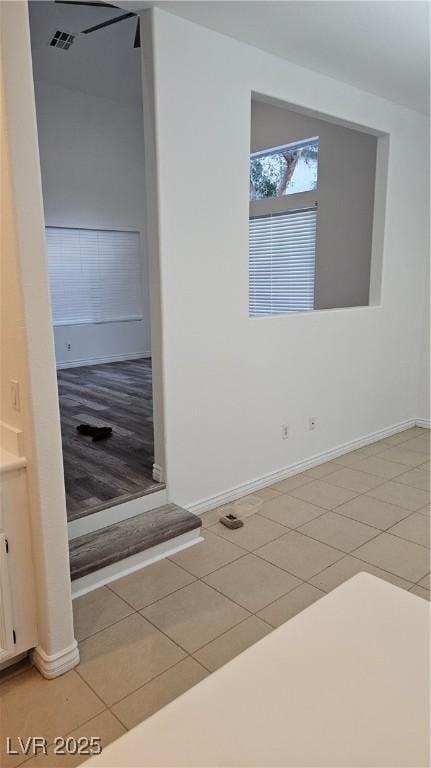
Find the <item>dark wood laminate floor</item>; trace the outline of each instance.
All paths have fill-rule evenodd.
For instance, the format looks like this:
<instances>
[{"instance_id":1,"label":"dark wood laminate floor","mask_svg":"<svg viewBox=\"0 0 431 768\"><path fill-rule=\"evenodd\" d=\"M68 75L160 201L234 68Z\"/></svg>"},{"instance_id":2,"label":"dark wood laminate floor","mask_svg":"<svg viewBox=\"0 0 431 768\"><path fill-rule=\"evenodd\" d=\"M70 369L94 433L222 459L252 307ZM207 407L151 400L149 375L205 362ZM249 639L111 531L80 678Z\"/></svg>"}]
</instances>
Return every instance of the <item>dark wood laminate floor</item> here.
<instances>
[{"instance_id":1,"label":"dark wood laminate floor","mask_svg":"<svg viewBox=\"0 0 431 768\"><path fill-rule=\"evenodd\" d=\"M130 498L145 494L163 487L153 481L152 472L154 453L151 361L147 359L134 360L59 370L57 374L59 394L67 509L68 520L73 520ZM80 435L75 428L81 423L89 423L96 426L112 426L113 435L106 440L94 443L90 437Z\"/></svg>"}]
</instances>

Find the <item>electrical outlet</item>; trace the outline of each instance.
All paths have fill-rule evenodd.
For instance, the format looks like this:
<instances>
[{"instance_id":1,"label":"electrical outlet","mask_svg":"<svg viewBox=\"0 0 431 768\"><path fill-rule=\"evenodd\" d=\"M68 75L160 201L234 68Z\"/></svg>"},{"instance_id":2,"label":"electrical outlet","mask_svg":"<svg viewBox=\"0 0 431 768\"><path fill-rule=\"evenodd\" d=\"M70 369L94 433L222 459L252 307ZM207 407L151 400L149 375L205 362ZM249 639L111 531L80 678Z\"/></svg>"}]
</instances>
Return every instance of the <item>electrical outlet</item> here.
<instances>
[{"instance_id":1,"label":"electrical outlet","mask_svg":"<svg viewBox=\"0 0 431 768\"><path fill-rule=\"evenodd\" d=\"M282 427L282 432L281 436L283 440L288 439L289 435L289 425L287 424L283 424Z\"/></svg>"},{"instance_id":2,"label":"electrical outlet","mask_svg":"<svg viewBox=\"0 0 431 768\"><path fill-rule=\"evenodd\" d=\"M317 421L316 417L310 417L309 422L309 430L311 431L315 430L317 425Z\"/></svg>"},{"instance_id":3,"label":"electrical outlet","mask_svg":"<svg viewBox=\"0 0 431 768\"><path fill-rule=\"evenodd\" d=\"M70 351L72 347L71 343L67 343L66 345L66 349L69 351Z\"/></svg>"},{"instance_id":4,"label":"electrical outlet","mask_svg":"<svg viewBox=\"0 0 431 768\"><path fill-rule=\"evenodd\" d=\"M11 398L12 406L14 410L19 412L21 410L20 403L20 396L19 383L15 380L11 380L10 383Z\"/></svg>"}]
</instances>

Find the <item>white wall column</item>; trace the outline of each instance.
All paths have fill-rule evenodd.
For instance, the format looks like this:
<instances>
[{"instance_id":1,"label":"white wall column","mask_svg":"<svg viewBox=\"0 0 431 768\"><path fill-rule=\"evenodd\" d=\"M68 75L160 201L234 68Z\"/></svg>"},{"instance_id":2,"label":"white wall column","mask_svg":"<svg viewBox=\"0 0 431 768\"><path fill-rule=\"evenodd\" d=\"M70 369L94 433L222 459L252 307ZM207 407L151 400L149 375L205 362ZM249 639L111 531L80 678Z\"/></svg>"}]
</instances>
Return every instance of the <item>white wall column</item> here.
<instances>
[{"instance_id":1,"label":"white wall column","mask_svg":"<svg viewBox=\"0 0 431 768\"><path fill-rule=\"evenodd\" d=\"M28 375L25 390L23 426L28 467L31 527L37 598L38 644L33 653L33 661L45 677L55 677L76 665L80 659L77 644L74 638L67 538L67 528L57 387L45 248L44 221L36 122L27 2L12 2L2 4L2 50L6 108L6 125L9 135L11 172L15 203L17 240Z\"/></svg>"}]
</instances>

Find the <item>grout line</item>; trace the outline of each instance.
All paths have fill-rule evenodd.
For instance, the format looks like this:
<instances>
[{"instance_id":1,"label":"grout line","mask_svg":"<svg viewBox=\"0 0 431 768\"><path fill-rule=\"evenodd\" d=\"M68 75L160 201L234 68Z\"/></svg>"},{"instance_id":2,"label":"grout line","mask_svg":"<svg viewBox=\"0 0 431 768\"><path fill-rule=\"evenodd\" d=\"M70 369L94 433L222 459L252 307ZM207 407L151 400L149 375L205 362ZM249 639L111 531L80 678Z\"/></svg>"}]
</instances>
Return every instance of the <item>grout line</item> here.
<instances>
[{"instance_id":1,"label":"grout line","mask_svg":"<svg viewBox=\"0 0 431 768\"><path fill-rule=\"evenodd\" d=\"M425 592L428 596L423 597L421 594L417 596L422 597L429 602L430 602L431 598L430 591L420 585L415 584L407 591L412 592L417 587ZM418 593L413 593L416 594Z\"/></svg>"},{"instance_id":2,"label":"grout line","mask_svg":"<svg viewBox=\"0 0 431 768\"><path fill-rule=\"evenodd\" d=\"M111 707L108 707L107 710L118 723L127 732L131 729L123 723L119 717L114 713ZM118 739L114 739L115 742ZM114 742L108 742L110 743L108 744L112 743ZM120 737L121 736L117 737L120 738Z\"/></svg>"},{"instance_id":3,"label":"grout line","mask_svg":"<svg viewBox=\"0 0 431 768\"><path fill-rule=\"evenodd\" d=\"M202 660L197 659L193 654L202 649L197 649L197 651L194 651L190 656L196 663L200 664L206 672L208 672L209 675L213 674L213 673L215 670L208 669L210 668L206 666L205 665L202 661ZM202 646L202 648L203 648L207 646Z\"/></svg>"},{"instance_id":4,"label":"grout line","mask_svg":"<svg viewBox=\"0 0 431 768\"><path fill-rule=\"evenodd\" d=\"M388 528L378 528L377 526L370 523L365 523L361 520L356 520L356 518L344 514L340 511L340 507L342 507L350 502L355 500L360 496L367 496L368 491L364 491L358 494L348 501L340 504L330 509L326 509L310 502L306 502L302 499L296 496L291 498L294 500L303 501L316 508L321 510L321 514L317 515L304 523L295 527L289 526L285 523L280 522L279 520L275 520L271 517L268 517L259 510L248 516L249 517L253 517L256 515L286 528L286 533L289 533L291 531L297 531L301 533L305 536L308 536L309 538L331 547L334 549L339 549L332 544L327 544L327 542L322 541L319 539L314 539L314 537L307 534L302 531L302 527L318 519L331 512L335 514L339 515L345 519L350 520L361 525L365 525L371 528L376 529L380 533L384 533L390 528L413 514L416 514L416 512L409 511L402 507L398 507L394 504L390 504L388 505L406 512L405 516L396 522L391 524ZM231 540L226 538L216 531L211 529L213 526L209 526L207 530L214 534L225 541L227 541L240 547L250 554L255 552L256 550L269 544L286 534L282 533L274 538L260 545L254 549L248 550L240 544ZM385 484L386 480L381 483L373 488L379 488L380 486ZM291 492L282 495L284 496L289 496ZM337 484L336 488L344 488L344 486L338 486ZM345 490L352 490L348 488L345 488ZM340 552L344 552L344 550L339 550ZM373 499L373 497L371 496L368 498ZM335 486L335 482L331 485ZM214 522L214 526L217 524ZM407 538L406 541L410 541ZM372 488L368 490L373 490Z\"/></svg>"},{"instance_id":5,"label":"grout line","mask_svg":"<svg viewBox=\"0 0 431 768\"><path fill-rule=\"evenodd\" d=\"M295 529L295 531L306 537L322 545L341 553L343 555L349 555L354 550L348 551L343 550L336 546L316 538L305 532L299 528ZM383 532L379 529L373 527L377 534L366 541L355 547L355 550L362 546L372 540L378 537ZM331 512L336 513L334 508L334 510L327 510L327 512ZM283 566L276 566L281 568ZM308 522L314 522L312 520ZM371 528L373 526L367 526ZM358 522L357 520L353 522ZM306 525L307 523L303 524ZM316 518L314 519L320 519Z\"/></svg>"},{"instance_id":6,"label":"grout line","mask_svg":"<svg viewBox=\"0 0 431 768\"><path fill-rule=\"evenodd\" d=\"M251 612L250 615L244 618L239 622L223 632L222 634L214 638L198 648L190 654L197 662L211 673L216 670L209 670L200 659L195 658L194 654L199 652L221 638L226 634L240 626L253 617L259 618L255 612ZM265 620L259 619L269 626L271 630L273 629L272 625L271 625L264 621Z\"/></svg>"},{"instance_id":7,"label":"grout line","mask_svg":"<svg viewBox=\"0 0 431 768\"><path fill-rule=\"evenodd\" d=\"M396 476L392 478L387 478L386 482L392 482L396 484L397 485L399 485L405 489L407 487L411 488L413 490L417 490L423 493L427 493L427 491L423 491L422 489L418 489L413 486L409 486L404 483L400 483L397 479L401 476L399 475ZM371 490L366 492L370 495L370 491L373 491L375 489L369 489ZM429 503L430 502L425 502L425 504ZM416 510L410 510L413 511L418 511ZM429 496L429 491L428 494Z\"/></svg>"},{"instance_id":8,"label":"grout line","mask_svg":"<svg viewBox=\"0 0 431 768\"><path fill-rule=\"evenodd\" d=\"M340 511L340 507L337 507L330 511L332 511L342 517L372 528L376 528L378 530L382 533L387 532L387 530L400 522L404 520L412 514L406 510L400 507L396 507L395 505L389 505L394 507L395 509L399 509L406 512L405 516L401 518L394 523L392 523L386 528L381 529L376 526L378 525L373 525L370 523L366 523L362 521L345 514ZM372 500L380 501L379 500L369 497ZM387 504L389 502L383 502ZM365 496L367 495L363 494Z\"/></svg>"},{"instance_id":9,"label":"grout line","mask_svg":"<svg viewBox=\"0 0 431 768\"><path fill-rule=\"evenodd\" d=\"M126 604L132 608L134 612L140 613L141 611L145 610L156 603L159 602L165 598L170 596L189 586L199 579L196 577L191 577L194 579L188 583L176 588L164 595L153 600L149 603L144 605L139 608L135 607L124 598L122 596L121 598ZM111 589L112 592L119 597L115 591ZM187 572L188 577L192 575Z\"/></svg>"},{"instance_id":10,"label":"grout line","mask_svg":"<svg viewBox=\"0 0 431 768\"><path fill-rule=\"evenodd\" d=\"M99 701L103 708L101 711L95 714L90 718L79 724L75 726L72 730L74 730L81 727L87 723L95 717L101 714L108 709L108 707L97 692L93 688L81 675L78 670L79 664L70 671L75 672L79 677L84 684L93 694Z\"/></svg>"},{"instance_id":11,"label":"grout line","mask_svg":"<svg viewBox=\"0 0 431 768\"><path fill-rule=\"evenodd\" d=\"M159 672L153 677L148 680L137 688L134 689L128 693L120 699L114 702L110 705L106 707L111 710L112 707L114 707L122 702L130 696L136 693L143 688L160 677L168 671L171 670L187 659L191 658L199 664L204 667L205 670L210 672L203 664L193 657L193 656L190 652L186 652L186 655L173 664ZM120 717L113 712L114 715L127 730L131 729L122 721ZM151 715L147 716L150 717Z\"/></svg>"},{"instance_id":12,"label":"grout line","mask_svg":"<svg viewBox=\"0 0 431 768\"><path fill-rule=\"evenodd\" d=\"M393 458L387 458L384 454L394 449L399 450L406 450L418 456L418 458L423 455L419 452L412 449L407 449L407 442L383 448L383 449L375 454L374 455L392 463L397 464L408 469L412 469L419 465L404 462Z\"/></svg>"},{"instance_id":13,"label":"grout line","mask_svg":"<svg viewBox=\"0 0 431 768\"><path fill-rule=\"evenodd\" d=\"M230 543L240 548L244 553L244 555L240 555L235 559L239 559L246 554L248 554L251 552L245 546L239 543L227 538L217 531L212 529L217 525L217 521L213 526L206 528L205 530L214 535L219 539L224 542ZM245 518L240 518L246 520L250 518L254 518L258 513L257 511L249 515ZM226 563L227 566L230 563ZM220 566L221 568L225 566ZM213 571L209 573L213 573ZM237 516L240 517L240 515Z\"/></svg>"},{"instance_id":14,"label":"grout line","mask_svg":"<svg viewBox=\"0 0 431 768\"><path fill-rule=\"evenodd\" d=\"M340 486L336 486L335 483L328 483L326 484L333 488L335 487L341 490L349 491L355 495L351 498L335 506L339 506L350 501L354 498L364 494ZM295 493L296 490L301 490L302 486L301 487L290 492L289 492L294 498L298 499L307 503L313 504L315 506L320 506L310 501L299 496L296 496ZM336 507L334 506L329 509L324 508L326 512L333 511ZM325 479L321 480L315 480L315 482L325 483Z\"/></svg>"},{"instance_id":15,"label":"grout line","mask_svg":"<svg viewBox=\"0 0 431 768\"><path fill-rule=\"evenodd\" d=\"M276 540L282 536L291 529L286 525L263 515L257 511L249 515L248 514L245 518L241 518L245 521L253 518L257 516L265 521L278 525L286 529L281 533L280 533L272 539L270 539L262 544L257 546L263 546L272 542ZM209 528L210 533L213 533L217 536L223 541L234 544L244 550L245 553L249 554L253 552L253 549L248 549L243 545L234 541L233 541L217 531L213 530ZM213 525L216 526L217 522Z\"/></svg>"},{"instance_id":16,"label":"grout line","mask_svg":"<svg viewBox=\"0 0 431 768\"><path fill-rule=\"evenodd\" d=\"M410 513L406 516L392 525L389 529L385 529L384 532L389 533L401 539L409 542L426 548L431 550L431 541L430 536L428 537L429 543L428 545L420 544L420 543L394 532L392 529L396 527L396 526L414 516L419 515L427 520L427 517L421 513L417 510Z\"/></svg>"},{"instance_id":17,"label":"grout line","mask_svg":"<svg viewBox=\"0 0 431 768\"><path fill-rule=\"evenodd\" d=\"M389 478L384 478L380 475L374 475L371 473L356 469L353 465L348 467L344 467L344 469L347 469L362 473L363 474L367 474L374 478L381 480L382 481L368 489L362 492L358 492L353 489L334 483L330 483L328 480L328 483L334 487L342 488L347 491L351 491L353 493L357 493L357 495L364 495L371 491L372 491L388 482ZM328 476L329 478L332 476ZM398 477L398 475L395 476Z\"/></svg>"},{"instance_id":18,"label":"grout line","mask_svg":"<svg viewBox=\"0 0 431 768\"><path fill-rule=\"evenodd\" d=\"M395 577L405 582L410 585L407 589L407 591L416 584L410 580L384 569L380 566L375 565L362 560L355 555L351 554L346 554L345 557L351 557L359 562L383 572L389 576ZM329 594L335 589L357 573L354 573L332 588L328 592L322 587L318 587L309 580L305 582L318 589L321 589L325 594ZM309 578L314 579L322 575L323 573L334 565L341 563L344 558L328 566L320 572Z\"/></svg>"},{"instance_id":19,"label":"grout line","mask_svg":"<svg viewBox=\"0 0 431 768\"><path fill-rule=\"evenodd\" d=\"M268 489L274 490L277 496L271 499L262 500L262 506L277 499L282 496L289 495L292 491L283 491L273 488L277 484L296 477L300 477L302 473L298 473L289 477L282 481L278 481L272 485L265 486L264 488L246 494L234 500L208 510L202 513L202 516L208 513L214 512L216 510L222 510L228 507L234 506L238 503L250 496L259 496L260 491L264 491ZM316 477L311 477L298 486L297 487L304 487L317 479ZM201 526L207 531L211 526ZM253 515L257 513L257 509L256 512L252 513ZM305 470L304 473L307 472L310 470Z\"/></svg>"},{"instance_id":20,"label":"grout line","mask_svg":"<svg viewBox=\"0 0 431 768\"><path fill-rule=\"evenodd\" d=\"M71 671L75 671L78 675L83 683L90 689L92 693L96 696L103 706L104 710L108 708L108 706L103 700L101 697L92 686L82 675L79 670L79 668L81 664L81 662Z\"/></svg>"},{"instance_id":21,"label":"grout line","mask_svg":"<svg viewBox=\"0 0 431 768\"><path fill-rule=\"evenodd\" d=\"M290 489L287 491L276 491L282 496L291 494L292 490L296 490L296 488L302 488L321 478L311 476L299 485L297 485L294 489ZM304 470L304 472L289 476L288 478L285 478L285 480L279 481L281 483L293 478L297 478L311 470ZM265 503L273 499L268 499ZM271 488L273 486L265 486ZM257 490L255 493L259 493ZM319 466L321 465L316 465ZM240 497L243 498L245 497Z\"/></svg>"},{"instance_id":22,"label":"grout line","mask_svg":"<svg viewBox=\"0 0 431 768\"><path fill-rule=\"evenodd\" d=\"M259 610L255 615L262 621L268 624L268 621L263 619L258 615L260 612L273 605L280 600L289 595L301 587L305 585L309 586L318 591L322 593L321 595L322 597L328 594L325 590L312 584L306 580L301 580L301 583L297 585L290 590L261 608ZM275 629L280 625L276 626L270 624L268 625ZM300 610L304 610L302 607Z\"/></svg>"},{"instance_id":23,"label":"grout line","mask_svg":"<svg viewBox=\"0 0 431 768\"><path fill-rule=\"evenodd\" d=\"M350 556L350 554L345 554L345 556L339 560L336 561L327 566L317 573L311 576L306 580L311 586L315 586L316 585L312 584L311 579L313 579L321 575L330 568L339 563L340 563L346 558ZM331 590L332 592L332 589L327 592L322 588L318 587L321 589L328 595ZM340 582L343 583L345 582Z\"/></svg>"},{"instance_id":24,"label":"grout line","mask_svg":"<svg viewBox=\"0 0 431 768\"><path fill-rule=\"evenodd\" d=\"M250 618L250 615L257 615L258 612L262 610L266 607L266 605L259 608L255 611L245 607L229 596L220 589L214 586L204 583L212 589L235 604L237 606L248 612L249 616L248 616L241 620L238 624L241 623L247 619ZM280 598L284 596L301 584L296 585L279 596ZM273 567L278 568L279 567L267 561L260 557L259 559L264 562L268 565L272 565ZM278 569L281 570L290 574L288 575L294 576L294 574L288 572L281 568ZM250 552L250 556L251 555L256 553ZM300 577L295 576L296 580ZM302 579L299 580L302 581Z\"/></svg>"},{"instance_id":25,"label":"grout line","mask_svg":"<svg viewBox=\"0 0 431 768\"><path fill-rule=\"evenodd\" d=\"M378 532L381 534L384 533L394 537L399 540L401 540L419 547L428 552L430 548L425 545L419 544L403 537L397 535L388 530ZM363 545L360 545L353 550L352 549L352 553L356 551ZM374 537L368 541L373 540L378 537ZM364 545L368 543L368 542L364 542ZM404 520L407 518L403 518L403 522Z\"/></svg>"},{"instance_id":26,"label":"grout line","mask_svg":"<svg viewBox=\"0 0 431 768\"><path fill-rule=\"evenodd\" d=\"M384 569L380 566L378 566L361 559L358 555L354 553L363 546L373 540L377 538L383 533L387 533L387 530L383 531L379 529L374 529L377 531L376 535L356 547L352 551L347 552L331 545L325 544L327 543L320 540L310 536L304 533L299 529L292 529L292 531L296 531L318 543L325 545L339 552L344 556L342 557L350 556L354 557L362 562L366 563L369 565L376 567L385 572L409 582L414 586L415 583L408 579L407 579L399 574ZM301 578L292 572L287 570L287 569L280 565L276 564L271 561L266 560L262 556L257 553L259 548L251 553L254 554L269 563L285 571L291 575L297 578ZM321 571L309 578L314 578L319 575L325 570L338 562L344 558L340 558L328 566L327 566ZM426 550L429 549L423 545L416 544L416 542L412 542L407 539L402 539L402 537L396 536L396 538L401 539L409 543L414 544L421 547ZM423 576L418 581L425 577ZM316 585L311 584L312 587ZM336 511L334 510L327 510L330 511ZM314 518L317 519L319 518ZM405 519L407 518L402 518ZM354 521L357 522L359 521ZM368 526L371 527L373 526ZM308 580L303 580L306 581Z\"/></svg>"},{"instance_id":27,"label":"grout line","mask_svg":"<svg viewBox=\"0 0 431 768\"><path fill-rule=\"evenodd\" d=\"M429 591L431 591L431 587L429 588L420 584L419 582L423 580L427 575L430 575L431 573L431 572L428 572L425 576L421 577L418 581L414 583L414 586L420 586L426 590Z\"/></svg>"},{"instance_id":28,"label":"grout line","mask_svg":"<svg viewBox=\"0 0 431 768\"><path fill-rule=\"evenodd\" d=\"M229 596L217 587L207 583L207 582L204 580L218 571L212 571L212 572L200 578L199 581L207 587L213 590L227 599L235 605L243 610L247 611L247 613L253 615L254 612L247 608L243 605L238 602L233 598ZM243 556L232 562L237 562L242 559L254 553L250 552L245 552ZM218 570L222 570L223 568L228 567L232 563L227 563ZM240 623L246 619L241 619ZM244 618L250 618L248 616Z\"/></svg>"},{"instance_id":29,"label":"grout line","mask_svg":"<svg viewBox=\"0 0 431 768\"><path fill-rule=\"evenodd\" d=\"M232 625L229 629L231 629L235 626L240 623L244 620L252 615L252 612L245 608L241 605L224 594L215 588L204 582L203 577L195 580L194 584L198 581L203 584L208 588L212 589L222 595L226 599L233 603L238 607L246 611L249 615ZM191 656L193 652L190 651L181 646L179 642L174 639L152 621L140 612L138 612L144 619L150 623L153 627L164 635L172 642L182 651L187 655ZM229 630L225 630L212 639L216 639L222 635ZM195 649L196 652L200 647ZM155 601L160 603L161 601ZM141 610L147 610L145 608ZM226 564L229 565L230 563Z\"/></svg>"},{"instance_id":30,"label":"grout line","mask_svg":"<svg viewBox=\"0 0 431 768\"><path fill-rule=\"evenodd\" d=\"M260 555L259 552L260 547L251 553L249 553L257 557L264 562L280 570L301 581L305 581L303 579L291 571L288 570L282 566L276 564ZM289 590L284 594L288 594L288 592L293 590ZM294 531L292 529L289 533ZM344 555L346 553L341 553ZM318 542L321 543L323 542ZM296 585L299 586L301 585ZM261 610L263 609L258 609Z\"/></svg>"},{"instance_id":31,"label":"grout line","mask_svg":"<svg viewBox=\"0 0 431 768\"><path fill-rule=\"evenodd\" d=\"M399 477L398 484L401 484L414 490L421 490L426 492L429 488L422 488L419 486L405 481L403 482L402 483L401 479L404 475L400 476ZM420 467L416 468L414 469L423 469ZM407 473L406 473L404 474L409 474Z\"/></svg>"},{"instance_id":32,"label":"grout line","mask_svg":"<svg viewBox=\"0 0 431 768\"><path fill-rule=\"evenodd\" d=\"M263 508L268 504L286 497L293 501L303 501L321 512L323 514L330 510L328 510L317 505L311 502L306 502L303 500L293 496L291 491L280 494L276 499L270 499L262 503L262 506L257 509L251 515L247 515L244 519L245 520L256 515L258 515L266 520L280 525L290 530L294 530L286 524L272 518L266 515L262 512ZM299 486L302 488L309 484L309 483ZM203 530L210 530L211 526L209 526ZM315 517L319 517L322 515L318 515ZM212 524L216 526L216 523Z\"/></svg>"},{"instance_id":33,"label":"grout line","mask_svg":"<svg viewBox=\"0 0 431 768\"><path fill-rule=\"evenodd\" d=\"M138 615L154 627L158 631L162 634L169 640L175 644L182 652L189 656L193 654L183 647L162 629L155 624L146 616L141 613L151 606L159 602L181 590L189 586L190 586L198 581L202 583L207 587L222 595L226 599L233 603L238 607L242 609L247 611L249 615L245 617L228 629L231 629L244 621L252 615L254 615L253 612L243 606L232 599L216 588L206 583L203 579L217 571L212 571L204 576L200 577L194 577L194 581L189 584L184 585L176 590L154 601L148 605L140 609L133 609L132 613L126 616L99 630L86 638L83 638L80 642L80 644L91 638L115 625L128 618L134 613ZM251 553L244 551L244 554L235 559L237 560L241 559ZM224 630L221 634L213 638L214 640L223 635L230 630ZM219 570L224 567L236 561L231 561L215 570ZM75 668L77 672L80 665ZM179 662L175 662L173 666ZM91 689L91 687L87 682L87 686L88 684ZM128 602L127 605L131 605ZM150 680L146 681L150 683ZM200 648L194 649L199 650Z\"/></svg>"},{"instance_id":34,"label":"grout line","mask_svg":"<svg viewBox=\"0 0 431 768\"><path fill-rule=\"evenodd\" d=\"M307 523L318 519L327 514L329 510L324 509L315 505L310 504L310 506L314 506L315 508L320 510L320 514L317 515L304 523L302 523L298 526L294 527L285 525L284 523L279 523L286 528L286 532L295 531L299 529L299 528ZM286 534L281 534L279 538ZM268 518L266 519L272 520L272 518ZM296 501L299 499L292 499ZM307 501L303 503L308 503ZM278 522L277 520L273 522ZM260 546L266 546L265 545ZM272 542L267 542L270 543Z\"/></svg>"},{"instance_id":35,"label":"grout line","mask_svg":"<svg viewBox=\"0 0 431 768\"><path fill-rule=\"evenodd\" d=\"M370 566L378 568L396 577L408 582L413 586L415 585L415 582L411 581L411 579L408 579L404 576L402 576L398 573L393 572L395 571L388 571L373 563L371 563L361 558L358 554L354 554L355 550L351 554L351 556ZM425 577L423 575L420 580Z\"/></svg>"},{"instance_id":36,"label":"grout line","mask_svg":"<svg viewBox=\"0 0 431 768\"><path fill-rule=\"evenodd\" d=\"M77 640L79 646L80 646L87 641L95 637L101 633L113 627L130 618L134 613L138 613L137 609L132 609L130 613L124 616L119 619L113 621L109 624L97 630L93 633L87 636ZM81 596L85 598L85 595Z\"/></svg>"},{"instance_id":37,"label":"grout line","mask_svg":"<svg viewBox=\"0 0 431 768\"><path fill-rule=\"evenodd\" d=\"M222 540L228 543L231 543L241 549L241 554L238 555L222 565L200 576L197 576L189 571L187 571L183 566L183 570L186 570L187 573L194 577L195 580L199 580L214 573L227 565L236 561L240 559L246 555L250 553L246 550L244 548L227 541L226 538ZM222 539L222 537L217 536L218 539Z\"/></svg>"},{"instance_id":38,"label":"grout line","mask_svg":"<svg viewBox=\"0 0 431 768\"><path fill-rule=\"evenodd\" d=\"M67 738L72 732L85 726L94 719L100 715L110 711L108 707L105 705L103 710L100 712L74 727L70 730L63 734L56 734L56 737L61 736ZM37 756L33 754L26 758L25 757L24 764L26 764L29 760L37 758ZM47 748L54 746L54 741L51 741L46 744ZM84 755L81 757L89 759L92 756L86 756ZM61 755L58 755L60 762ZM84 758L82 762L86 762ZM67 757L64 754L63 757ZM20 762L19 765L23 765ZM77 764L80 765L81 763Z\"/></svg>"},{"instance_id":39,"label":"grout line","mask_svg":"<svg viewBox=\"0 0 431 768\"><path fill-rule=\"evenodd\" d=\"M85 639L80 641L79 645L85 642L85 640L90 639L95 636L115 625L135 614L139 616L145 621L146 621L159 632L167 638L171 642L178 647L178 649L187 655L191 654L185 649L171 637L158 627L138 610L134 609L132 613L125 617L102 629ZM102 702L104 706L108 708L119 702L115 702L111 705L107 705L96 691L92 687L79 671L79 667L81 666L81 662L73 669L78 673L80 677ZM179 660L165 669L169 669L174 666L178 663L184 659L179 659ZM159 673L152 678L145 682L149 682L162 673ZM144 683L135 690L139 690L137 689L141 687L147 683ZM129 695L135 691L131 691L125 698ZM140 610L145 610L148 606L147 606ZM165 596L168 597L169 595Z\"/></svg>"},{"instance_id":40,"label":"grout line","mask_svg":"<svg viewBox=\"0 0 431 768\"><path fill-rule=\"evenodd\" d=\"M126 598L119 595L110 585L116 583L115 581L108 584L104 585L108 589L136 612L140 612L169 596L174 594L182 589L189 586L196 581L200 579L187 571L183 567L178 566L187 576L193 579L187 583L180 586L165 594L138 608L132 605ZM128 578L129 575L132 576L140 573L145 568L157 563L151 563L149 566L145 566L141 569L118 579L118 582L122 578ZM168 560L173 563L168 556L168 558L164 557L159 561L155 561L158 563L164 560ZM81 596L85 598L85 595Z\"/></svg>"},{"instance_id":41,"label":"grout line","mask_svg":"<svg viewBox=\"0 0 431 768\"><path fill-rule=\"evenodd\" d=\"M100 696L91 685L82 675L79 671L79 665L74 669L79 675L81 679L99 699L102 703L105 709L110 709L125 698L131 695L144 686L158 677L162 673L167 671L176 665L190 654L187 652L171 638L165 635L168 639L182 651L185 655L184 657L171 664L147 680L143 683L127 693L124 697L109 704L103 701ZM161 634L165 634L159 628L155 627Z\"/></svg>"},{"instance_id":42,"label":"grout line","mask_svg":"<svg viewBox=\"0 0 431 768\"><path fill-rule=\"evenodd\" d=\"M349 520L360 525L368 527L378 531L380 533L384 532L375 525L371 525L370 523L366 523L357 520L338 511L339 507L336 507L326 512L332 513L346 520ZM310 522L311 523L318 517L303 524L300 528L296 529L305 535L310 535L305 533L300 529L306 525ZM323 541L320 543L324 543L334 548L337 549L333 544L329 545ZM309 536L311 539L315 537ZM316 539L320 542L322 540ZM339 505L342 506L344 505ZM345 550L340 550L343 551Z\"/></svg>"}]
</instances>

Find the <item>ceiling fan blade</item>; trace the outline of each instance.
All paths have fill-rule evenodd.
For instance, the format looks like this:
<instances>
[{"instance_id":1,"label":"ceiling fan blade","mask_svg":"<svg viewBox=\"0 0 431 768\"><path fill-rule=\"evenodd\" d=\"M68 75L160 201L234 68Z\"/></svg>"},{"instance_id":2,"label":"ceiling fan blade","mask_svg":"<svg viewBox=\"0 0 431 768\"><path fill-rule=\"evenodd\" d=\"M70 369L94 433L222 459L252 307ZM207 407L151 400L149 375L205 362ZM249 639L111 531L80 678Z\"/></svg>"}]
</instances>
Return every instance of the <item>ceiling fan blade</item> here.
<instances>
[{"instance_id":1,"label":"ceiling fan blade","mask_svg":"<svg viewBox=\"0 0 431 768\"><path fill-rule=\"evenodd\" d=\"M140 48L141 46L140 31L140 19L139 16L137 19L137 23L135 35L133 48Z\"/></svg>"},{"instance_id":2,"label":"ceiling fan blade","mask_svg":"<svg viewBox=\"0 0 431 768\"><path fill-rule=\"evenodd\" d=\"M60 4L73 5L95 7L105 7L117 9L119 7L107 2L103 2L80 0L54 0L54 2Z\"/></svg>"},{"instance_id":3,"label":"ceiling fan blade","mask_svg":"<svg viewBox=\"0 0 431 768\"><path fill-rule=\"evenodd\" d=\"M137 14L131 12L124 14L117 17L101 23L82 31L83 34L88 34L116 23L131 17L135 16Z\"/></svg>"}]
</instances>

